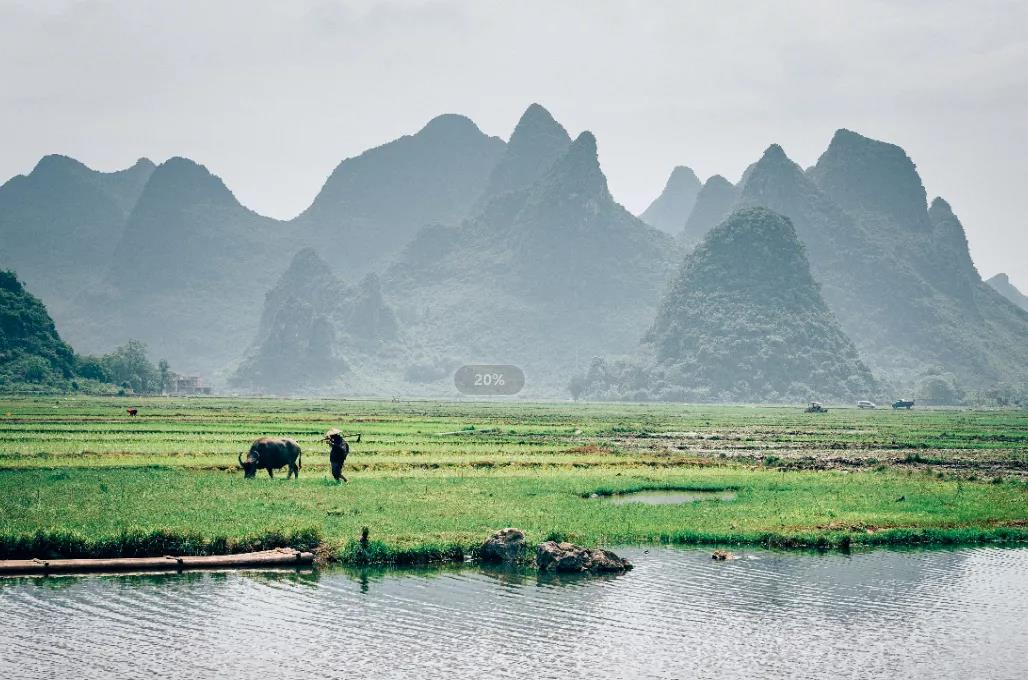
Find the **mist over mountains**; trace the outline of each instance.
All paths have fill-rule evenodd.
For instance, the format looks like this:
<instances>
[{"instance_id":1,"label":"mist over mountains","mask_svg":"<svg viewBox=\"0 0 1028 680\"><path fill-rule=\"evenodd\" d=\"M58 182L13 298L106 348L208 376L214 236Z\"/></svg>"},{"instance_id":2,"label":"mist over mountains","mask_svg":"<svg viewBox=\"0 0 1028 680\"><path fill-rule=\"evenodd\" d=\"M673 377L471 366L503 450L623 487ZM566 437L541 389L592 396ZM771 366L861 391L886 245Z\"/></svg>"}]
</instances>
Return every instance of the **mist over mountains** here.
<instances>
[{"instance_id":1,"label":"mist over mountains","mask_svg":"<svg viewBox=\"0 0 1028 680\"><path fill-rule=\"evenodd\" d=\"M679 238L683 246L690 248L698 244L708 232L728 216L736 200L737 194L737 188L725 178L719 175L714 175L707 180L698 193L693 207L688 216L683 228L679 233Z\"/></svg>"},{"instance_id":2,"label":"mist over mountains","mask_svg":"<svg viewBox=\"0 0 1028 680\"><path fill-rule=\"evenodd\" d=\"M577 388L584 397L611 399L699 401L746 401L759 394L769 401L823 399L854 401L877 393L874 379L822 297L792 223L787 218L763 208L740 209L708 233L696 248L684 258L663 299L655 320L643 338L639 361L608 364L602 360L595 360Z\"/></svg>"},{"instance_id":3,"label":"mist over mountains","mask_svg":"<svg viewBox=\"0 0 1028 680\"><path fill-rule=\"evenodd\" d=\"M995 290L1023 310L1028 311L1028 296L1025 295L1011 283L1007 274L1000 272L986 281Z\"/></svg>"},{"instance_id":4,"label":"mist over mountains","mask_svg":"<svg viewBox=\"0 0 1028 680\"><path fill-rule=\"evenodd\" d=\"M469 118L447 113L435 118L416 134L405 136L342 162L332 173L310 207L290 224L295 239L326 254L340 271L361 274L378 269L423 227L430 224L453 224L463 219L486 188L490 177L505 149L503 140L485 135Z\"/></svg>"},{"instance_id":5,"label":"mist over mountains","mask_svg":"<svg viewBox=\"0 0 1028 680\"><path fill-rule=\"evenodd\" d=\"M63 326L72 300L78 292L100 283L112 259L123 234L126 219L136 203L155 166L149 159L141 159L129 169L111 173L98 172L67 156L51 155L43 158L28 175L14 177L0 187L0 263L7 267L16 267L18 275L35 293L44 299L50 311Z\"/></svg>"},{"instance_id":6,"label":"mist over mountains","mask_svg":"<svg viewBox=\"0 0 1028 680\"><path fill-rule=\"evenodd\" d=\"M914 164L900 147L839 129L816 165L804 171L773 143L735 185L717 174L702 184L688 166L675 167L662 192L638 219L611 196L599 159L601 145L589 131L572 136L540 104L528 107L507 141L485 134L466 116L436 116L423 129L340 162L308 209L289 222L264 217L242 206L220 179L194 160L173 158L157 166L145 159L118 173L99 173L70 158L48 155L31 172L0 185L0 268L12 268L45 303L63 337L79 352L103 352L136 338L183 371L201 373L225 388L261 393L453 396L452 371L468 363L516 363L529 377L524 397L565 398L573 380L575 393L594 398L763 401L877 398L943 383L953 396L1002 384L1028 384L1028 317L1022 296L1003 278L983 281L970 257L963 226L946 200L929 202Z\"/></svg>"},{"instance_id":7,"label":"mist over mountains","mask_svg":"<svg viewBox=\"0 0 1028 680\"><path fill-rule=\"evenodd\" d=\"M640 216L643 221L674 236L679 235L684 229L687 221L692 213L703 185L690 168L683 166L676 166L672 172L662 192Z\"/></svg>"}]
</instances>

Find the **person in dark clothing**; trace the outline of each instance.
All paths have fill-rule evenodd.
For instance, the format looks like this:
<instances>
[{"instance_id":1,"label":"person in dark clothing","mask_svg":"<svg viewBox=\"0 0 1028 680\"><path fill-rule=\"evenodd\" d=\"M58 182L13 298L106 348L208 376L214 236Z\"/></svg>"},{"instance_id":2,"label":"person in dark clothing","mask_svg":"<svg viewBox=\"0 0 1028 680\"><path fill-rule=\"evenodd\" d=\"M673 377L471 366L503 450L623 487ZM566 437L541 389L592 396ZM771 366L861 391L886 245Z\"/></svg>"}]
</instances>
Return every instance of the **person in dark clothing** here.
<instances>
[{"instance_id":1,"label":"person in dark clothing","mask_svg":"<svg viewBox=\"0 0 1028 680\"><path fill-rule=\"evenodd\" d=\"M329 456L330 460L332 475L335 480L345 482L349 481L342 474L343 467L346 459L349 453L349 446L343 437L340 430L334 428L326 432L324 439L330 446L330 452ZM356 441L360 442L360 436L358 433Z\"/></svg>"}]
</instances>

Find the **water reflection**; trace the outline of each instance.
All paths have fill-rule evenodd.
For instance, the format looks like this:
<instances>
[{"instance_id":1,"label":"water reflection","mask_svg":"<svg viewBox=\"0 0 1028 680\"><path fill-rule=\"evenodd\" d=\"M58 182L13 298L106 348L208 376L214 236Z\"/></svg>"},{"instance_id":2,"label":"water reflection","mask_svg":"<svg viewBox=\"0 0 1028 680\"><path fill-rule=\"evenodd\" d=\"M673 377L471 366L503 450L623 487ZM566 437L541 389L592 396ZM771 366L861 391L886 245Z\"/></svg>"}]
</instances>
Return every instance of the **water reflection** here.
<instances>
[{"instance_id":1,"label":"water reflection","mask_svg":"<svg viewBox=\"0 0 1028 680\"><path fill-rule=\"evenodd\" d=\"M269 672L276 677L572 677L589 674L605 677L877 677L1023 677L1028 646L1028 549L983 548L945 551L807 554L743 551L739 560L715 563L706 549L627 549L637 568L626 575L598 578L541 575L529 570L453 566L429 570L338 569L302 572L245 572L0 580L0 677L132 678L153 675L199 678L250 677Z\"/></svg>"},{"instance_id":2,"label":"water reflection","mask_svg":"<svg viewBox=\"0 0 1028 680\"><path fill-rule=\"evenodd\" d=\"M666 505L689 504L704 501L732 501L736 499L736 492L720 490L695 490L685 491L669 489L660 489L614 494L606 497L607 502L617 505L631 504L635 503L649 505Z\"/></svg>"}]
</instances>

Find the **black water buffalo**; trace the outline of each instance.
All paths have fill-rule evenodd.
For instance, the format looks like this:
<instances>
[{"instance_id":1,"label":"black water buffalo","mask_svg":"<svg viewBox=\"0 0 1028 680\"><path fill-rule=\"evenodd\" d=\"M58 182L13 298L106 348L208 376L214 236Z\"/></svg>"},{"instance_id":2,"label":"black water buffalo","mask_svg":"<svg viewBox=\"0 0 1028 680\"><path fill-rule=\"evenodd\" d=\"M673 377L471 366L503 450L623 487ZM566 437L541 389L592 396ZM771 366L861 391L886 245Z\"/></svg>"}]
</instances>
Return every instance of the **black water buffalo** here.
<instances>
[{"instance_id":1,"label":"black water buffalo","mask_svg":"<svg viewBox=\"0 0 1028 680\"><path fill-rule=\"evenodd\" d=\"M254 477L258 469L267 469L269 477L273 477L273 470L281 468L288 465L289 469L287 479L291 476L298 478L298 473L301 466L302 453L300 447L295 441L290 439L270 438L265 437L257 440L253 443L245 461L239 454L239 463L244 471L244 477L249 478Z\"/></svg>"}]
</instances>

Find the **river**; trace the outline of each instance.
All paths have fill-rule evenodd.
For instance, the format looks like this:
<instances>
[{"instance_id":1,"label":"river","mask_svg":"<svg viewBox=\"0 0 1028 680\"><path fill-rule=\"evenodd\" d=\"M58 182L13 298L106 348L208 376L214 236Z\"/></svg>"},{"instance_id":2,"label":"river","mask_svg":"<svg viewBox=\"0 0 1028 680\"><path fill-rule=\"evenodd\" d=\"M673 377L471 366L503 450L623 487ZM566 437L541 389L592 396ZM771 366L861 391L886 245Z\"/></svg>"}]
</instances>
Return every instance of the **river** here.
<instances>
[{"instance_id":1,"label":"river","mask_svg":"<svg viewBox=\"0 0 1028 680\"><path fill-rule=\"evenodd\" d=\"M744 549L736 560L715 562L706 548L623 548L637 567L626 575L597 578L540 577L534 573L463 567L409 570L325 570L310 572L242 572L0 579L0 678L482 678L995 678L1028 678L1028 547L814 554Z\"/></svg>"}]
</instances>

